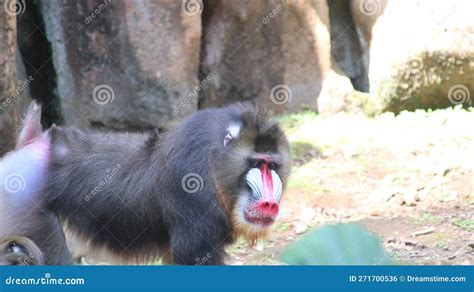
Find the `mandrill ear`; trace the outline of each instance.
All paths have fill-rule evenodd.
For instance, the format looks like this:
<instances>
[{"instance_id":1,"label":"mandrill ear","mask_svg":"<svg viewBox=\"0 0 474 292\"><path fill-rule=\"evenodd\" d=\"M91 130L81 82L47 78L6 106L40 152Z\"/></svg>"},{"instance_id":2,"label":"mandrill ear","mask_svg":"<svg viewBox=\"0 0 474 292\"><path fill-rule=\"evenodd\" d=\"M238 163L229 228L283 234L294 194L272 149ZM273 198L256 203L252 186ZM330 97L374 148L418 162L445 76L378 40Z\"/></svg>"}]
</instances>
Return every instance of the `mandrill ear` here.
<instances>
[{"instance_id":1,"label":"mandrill ear","mask_svg":"<svg viewBox=\"0 0 474 292\"><path fill-rule=\"evenodd\" d=\"M241 130L242 125L238 123L231 123L227 129L227 133L224 139L223 144L227 147L234 139L238 138Z\"/></svg>"},{"instance_id":2,"label":"mandrill ear","mask_svg":"<svg viewBox=\"0 0 474 292\"><path fill-rule=\"evenodd\" d=\"M41 108L36 102L32 102L29 107L25 118L22 127L20 134L17 140L16 148L19 149L30 143L42 134L41 117Z\"/></svg>"},{"instance_id":3,"label":"mandrill ear","mask_svg":"<svg viewBox=\"0 0 474 292\"><path fill-rule=\"evenodd\" d=\"M225 138L223 143L225 147L226 146L227 147L229 145L233 138L230 133L228 133Z\"/></svg>"}]
</instances>

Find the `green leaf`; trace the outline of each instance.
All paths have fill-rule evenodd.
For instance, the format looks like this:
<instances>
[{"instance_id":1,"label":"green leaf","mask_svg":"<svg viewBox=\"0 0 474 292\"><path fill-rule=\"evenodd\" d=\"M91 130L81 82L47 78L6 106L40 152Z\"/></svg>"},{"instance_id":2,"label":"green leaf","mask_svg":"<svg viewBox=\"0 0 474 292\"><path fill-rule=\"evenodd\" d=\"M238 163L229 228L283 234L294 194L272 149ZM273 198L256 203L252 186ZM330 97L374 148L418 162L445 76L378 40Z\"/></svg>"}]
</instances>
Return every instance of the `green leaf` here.
<instances>
[{"instance_id":1,"label":"green leaf","mask_svg":"<svg viewBox=\"0 0 474 292\"><path fill-rule=\"evenodd\" d=\"M286 248L282 255L282 261L290 265L384 265L393 264L392 259L384 253L383 249L377 237L359 224L338 224L334 225L327 225L316 229L306 235L300 240Z\"/></svg>"}]
</instances>

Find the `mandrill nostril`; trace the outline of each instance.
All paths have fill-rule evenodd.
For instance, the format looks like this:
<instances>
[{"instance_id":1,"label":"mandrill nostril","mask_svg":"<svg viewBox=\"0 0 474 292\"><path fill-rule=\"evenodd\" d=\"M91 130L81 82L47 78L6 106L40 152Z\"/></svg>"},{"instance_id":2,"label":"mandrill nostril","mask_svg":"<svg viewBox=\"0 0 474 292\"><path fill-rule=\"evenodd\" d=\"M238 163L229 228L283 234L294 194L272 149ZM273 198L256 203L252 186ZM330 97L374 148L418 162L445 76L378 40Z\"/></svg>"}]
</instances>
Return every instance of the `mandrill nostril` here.
<instances>
[{"instance_id":1,"label":"mandrill nostril","mask_svg":"<svg viewBox=\"0 0 474 292\"><path fill-rule=\"evenodd\" d=\"M279 207L277 202L272 200L264 200L266 201L262 201L258 204L258 208L260 212L264 215L271 216L275 216L277 215L279 211Z\"/></svg>"}]
</instances>

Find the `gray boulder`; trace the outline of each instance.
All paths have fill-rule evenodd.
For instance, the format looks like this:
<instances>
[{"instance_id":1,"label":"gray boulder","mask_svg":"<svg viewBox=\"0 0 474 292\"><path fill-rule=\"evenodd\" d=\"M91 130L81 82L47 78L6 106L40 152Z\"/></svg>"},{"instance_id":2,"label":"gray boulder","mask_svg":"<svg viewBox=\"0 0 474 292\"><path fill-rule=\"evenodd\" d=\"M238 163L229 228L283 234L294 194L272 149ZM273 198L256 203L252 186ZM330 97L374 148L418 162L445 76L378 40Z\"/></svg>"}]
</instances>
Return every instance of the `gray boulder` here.
<instances>
[{"instance_id":1,"label":"gray boulder","mask_svg":"<svg viewBox=\"0 0 474 292\"><path fill-rule=\"evenodd\" d=\"M57 74L57 87L63 117L67 125L105 127L125 130L161 127L171 119L187 115L197 109L197 97L192 96L198 73L201 30L201 18L199 12L192 11L192 7L184 7L180 1L85 1L63 1L40 1L48 39L52 45L54 66Z\"/></svg>"}]
</instances>

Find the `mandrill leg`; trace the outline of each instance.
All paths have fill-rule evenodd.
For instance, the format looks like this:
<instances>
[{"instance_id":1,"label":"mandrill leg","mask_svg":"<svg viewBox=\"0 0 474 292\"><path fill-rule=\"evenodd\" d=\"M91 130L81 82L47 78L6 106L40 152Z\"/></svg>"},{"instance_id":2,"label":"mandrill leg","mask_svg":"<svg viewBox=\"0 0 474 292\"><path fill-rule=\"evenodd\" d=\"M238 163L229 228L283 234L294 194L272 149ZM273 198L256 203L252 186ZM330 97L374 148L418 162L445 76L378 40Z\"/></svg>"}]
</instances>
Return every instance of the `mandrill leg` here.
<instances>
[{"instance_id":1,"label":"mandrill leg","mask_svg":"<svg viewBox=\"0 0 474 292\"><path fill-rule=\"evenodd\" d=\"M201 232L195 227L176 227L172 233L171 242L171 256L168 260L171 258L174 264L183 265L223 265L224 263L223 258L224 254L221 243L212 236L209 236L209 232Z\"/></svg>"}]
</instances>

